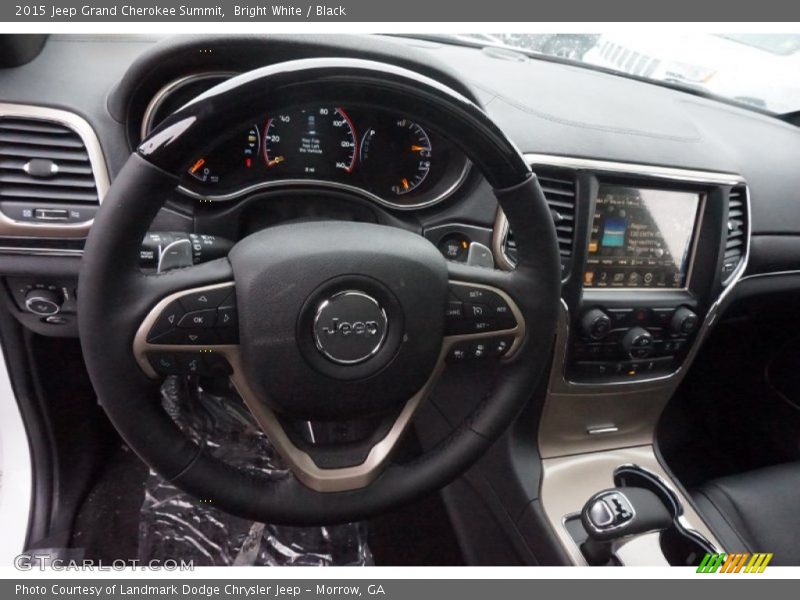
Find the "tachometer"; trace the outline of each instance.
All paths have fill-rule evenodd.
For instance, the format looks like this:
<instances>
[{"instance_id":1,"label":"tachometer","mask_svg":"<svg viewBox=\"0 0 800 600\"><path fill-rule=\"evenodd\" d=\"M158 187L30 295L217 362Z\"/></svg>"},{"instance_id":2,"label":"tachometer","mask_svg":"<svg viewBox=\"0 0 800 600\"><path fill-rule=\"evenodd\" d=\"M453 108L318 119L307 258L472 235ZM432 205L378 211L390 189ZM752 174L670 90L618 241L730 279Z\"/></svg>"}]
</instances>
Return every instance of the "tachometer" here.
<instances>
[{"instance_id":1,"label":"tachometer","mask_svg":"<svg viewBox=\"0 0 800 600\"><path fill-rule=\"evenodd\" d=\"M306 177L323 176L330 173L332 169L351 173L355 167L358 154L358 144L355 130L349 116L340 108L319 107L283 113L269 118L264 129L263 142L263 157L267 167L281 173Z\"/></svg>"},{"instance_id":2,"label":"tachometer","mask_svg":"<svg viewBox=\"0 0 800 600\"><path fill-rule=\"evenodd\" d=\"M363 162L369 163L368 176L381 193L390 193L396 196L402 196L415 191L425 180L430 172L433 149L429 135L418 123L403 118L388 120L368 130L364 135L361 153Z\"/></svg>"}]
</instances>

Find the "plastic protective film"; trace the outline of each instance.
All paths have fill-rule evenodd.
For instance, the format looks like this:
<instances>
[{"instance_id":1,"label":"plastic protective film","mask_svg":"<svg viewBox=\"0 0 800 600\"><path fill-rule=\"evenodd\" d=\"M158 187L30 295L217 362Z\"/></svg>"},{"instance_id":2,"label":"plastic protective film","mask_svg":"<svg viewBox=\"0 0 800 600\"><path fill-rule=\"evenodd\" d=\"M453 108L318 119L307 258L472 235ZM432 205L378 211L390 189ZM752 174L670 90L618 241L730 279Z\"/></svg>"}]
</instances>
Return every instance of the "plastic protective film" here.
<instances>
[{"instance_id":1,"label":"plastic protective film","mask_svg":"<svg viewBox=\"0 0 800 600\"><path fill-rule=\"evenodd\" d=\"M197 499L181 491L152 471L146 482L139 531L139 560L191 560L195 566L221 565L372 565L372 557L367 544L367 528L365 523L354 523L329 527L294 527L257 523L229 515L204 499ZM241 469L254 470L269 478L276 479L292 476L235 392L229 390L213 391L179 377L170 377L164 383L161 392L163 406L179 427L199 445L203 445L218 458Z\"/></svg>"}]
</instances>

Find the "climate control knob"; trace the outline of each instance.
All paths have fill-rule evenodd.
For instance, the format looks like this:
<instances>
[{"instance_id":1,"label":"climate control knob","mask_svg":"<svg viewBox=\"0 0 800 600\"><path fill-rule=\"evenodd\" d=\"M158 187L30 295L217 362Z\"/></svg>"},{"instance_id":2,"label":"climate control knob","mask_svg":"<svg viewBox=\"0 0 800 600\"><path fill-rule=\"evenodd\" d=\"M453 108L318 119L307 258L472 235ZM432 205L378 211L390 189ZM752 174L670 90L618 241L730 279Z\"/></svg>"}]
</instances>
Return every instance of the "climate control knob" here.
<instances>
[{"instance_id":1,"label":"climate control knob","mask_svg":"<svg viewBox=\"0 0 800 600\"><path fill-rule=\"evenodd\" d=\"M652 352L654 344L654 339L651 333L647 330L641 327L634 327L627 332L622 340L622 345L624 350L631 358L640 359L648 357Z\"/></svg>"},{"instance_id":2,"label":"climate control knob","mask_svg":"<svg viewBox=\"0 0 800 600\"><path fill-rule=\"evenodd\" d=\"M677 309L674 314L671 321L671 330L674 334L682 336L687 336L693 333L696 329L699 323L699 316L687 307L683 306Z\"/></svg>"},{"instance_id":3,"label":"climate control knob","mask_svg":"<svg viewBox=\"0 0 800 600\"><path fill-rule=\"evenodd\" d=\"M581 327L584 334L592 339L599 340L606 336L610 331L612 326L610 317L601 309L595 308L585 312L581 319Z\"/></svg>"},{"instance_id":4,"label":"climate control knob","mask_svg":"<svg viewBox=\"0 0 800 600\"><path fill-rule=\"evenodd\" d=\"M25 306L28 311L34 314L42 316L49 316L57 314L60 311L63 300L62 296L57 292L45 289L33 289L26 294L25 301Z\"/></svg>"}]
</instances>

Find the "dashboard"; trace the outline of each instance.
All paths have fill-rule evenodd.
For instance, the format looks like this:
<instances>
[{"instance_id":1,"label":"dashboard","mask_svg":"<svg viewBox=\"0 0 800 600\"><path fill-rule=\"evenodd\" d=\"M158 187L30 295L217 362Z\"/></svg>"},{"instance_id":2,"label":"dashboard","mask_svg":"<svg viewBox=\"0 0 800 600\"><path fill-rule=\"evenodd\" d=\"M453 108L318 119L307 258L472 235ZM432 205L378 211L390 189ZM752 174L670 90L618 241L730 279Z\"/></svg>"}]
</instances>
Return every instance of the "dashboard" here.
<instances>
[{"instance_id":1,"label":"dashboard","mask_svg":"<svg viewBox=\"0 0 800 600\"><path fill-rule=\"evenodd\" d=\"M60 291L76 273L83 240L98 202L132 150L168 115L200 93L237 74L266 64L315 56L348 56L384 61L415 70L451 86L481 105L527 155L542 184L556 224L562 261L564 298L575 320L582 314L581 300L599 294L598 307L683 293L687 305L706 308L740 264L736 255L726 261L723 235L712 249L704 230L724 225L727 191L706 174L734 174L752 201L728 221L750 241L746 276L800 270L800 215L798 211L800 140L796 127L767 116L651 85L546 60L512 60L506 55L427 41L379 36L274 36L160 38L141 36L122 38L52 36L39 57L29 64L0 72L4 103L42 114L72 113L68 124L82 135L91 165L97 185L94 196L64 187L64 197L88 200L41 202L42 181L34 181L26 198L5 194L0 201L4 230L0 260L9 276L26 274L15 256L37 257L35 272L51 273L52 278L28 277L16 291L53 287ZM337 106L304 106L260 119L199 151L152 226L157 246L143 249L143 256L155 256L164 240L202 239L195 256L216 255L202 244L224 247L261 228L295 220L338 219L383 223L416 231L438 246L447 259L467 262L483 248L483 265L513 269L515 245L487 183L435 123L419 123L354 98ZM710 256L721 261L709 292L693 284L710 262ZM54 330L38 316L21 316L41 332ZM36 108L40 98L49 98L50 112ZM75 317L61 313L65 332ZM75 69L74 64L91 64L93 69ZM24 293L16 304L24 312Z\"/></svg>"}]
</instances>

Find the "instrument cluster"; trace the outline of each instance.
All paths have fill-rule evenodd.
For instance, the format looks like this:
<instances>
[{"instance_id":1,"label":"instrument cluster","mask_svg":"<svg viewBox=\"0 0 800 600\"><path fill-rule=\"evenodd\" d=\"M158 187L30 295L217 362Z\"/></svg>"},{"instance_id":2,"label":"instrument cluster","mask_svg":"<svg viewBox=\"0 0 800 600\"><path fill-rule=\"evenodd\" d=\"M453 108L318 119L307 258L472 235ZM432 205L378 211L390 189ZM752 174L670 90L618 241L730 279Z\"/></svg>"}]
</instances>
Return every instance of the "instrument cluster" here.
<instances>
[{"instance_id":1,"label":"instrument cluster","mask_svg":"<svg viewBox=\"0 0 800 600\"><path fill-rule=\"evenodd\" d=\"M469 162L463 154L441 134L412 120L377 109L350 108L342 106L312 106L264 116L245 130L235 132L208 152L197 156L180 183L181 191L200 200L213 201L235 199L266 188L300 185L337 188L359 194L391 208L414 209L432 205L448 198L461 184L469 172Z\"/></svg>"}]
</instances>

